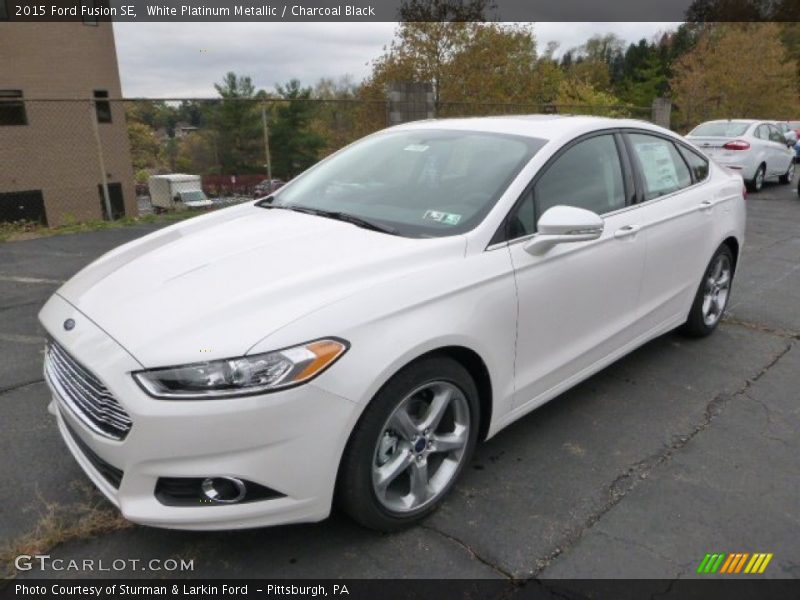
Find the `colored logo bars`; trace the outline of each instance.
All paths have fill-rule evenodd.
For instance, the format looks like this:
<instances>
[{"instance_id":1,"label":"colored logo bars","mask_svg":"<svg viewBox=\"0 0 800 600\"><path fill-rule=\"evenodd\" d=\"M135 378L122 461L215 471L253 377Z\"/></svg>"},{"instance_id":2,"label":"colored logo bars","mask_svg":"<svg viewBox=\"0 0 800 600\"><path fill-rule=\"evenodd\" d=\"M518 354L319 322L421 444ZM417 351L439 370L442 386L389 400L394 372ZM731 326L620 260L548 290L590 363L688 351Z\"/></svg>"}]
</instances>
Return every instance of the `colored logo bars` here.
<instances>
[{"instance_id":1,"label":"colored logo bars","mask_svg":"<svg viewBox=\"0 0 800 600\"><path fill-rule=\"evenodd\" d=\"M773 557L773 553L732 553L728 554L724 553L707 553L699 565L696 572L702 574L712 574L716 573L725 574L763 574L767 566Z\"/></svg>"}]
</instances>

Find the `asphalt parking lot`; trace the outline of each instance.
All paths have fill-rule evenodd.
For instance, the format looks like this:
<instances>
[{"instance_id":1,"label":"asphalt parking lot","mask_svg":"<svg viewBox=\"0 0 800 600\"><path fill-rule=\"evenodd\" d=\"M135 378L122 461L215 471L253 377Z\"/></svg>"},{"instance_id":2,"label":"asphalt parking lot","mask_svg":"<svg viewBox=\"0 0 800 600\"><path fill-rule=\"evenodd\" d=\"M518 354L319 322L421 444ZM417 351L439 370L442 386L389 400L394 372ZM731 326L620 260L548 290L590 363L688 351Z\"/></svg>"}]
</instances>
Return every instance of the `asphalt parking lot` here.
<instances>
[{"instance_id":1,"label":"asphalt parking lot","mask_svg":"<svg viewBox=\"0 0 800 600\"><path fill-rule=\"evenodd\" d=\"M63 444L46 407L50 397L41 375L43 332L35 319L40 307L60 283L106 250L151 231L150 225L0 244L0 467L9 485L0 486L0 539L5 542L4 560L24 549L66 559L193 559L194 571L168 574L130 566L119 572L47 572L51 576L131 576L371 578L674 578L691 577L706 552L774 552L765 577L800 577L800 401L800 205L795 186L770 185L748 199L748 235L726 320L712 337L697 341L670 334L655 340L482 444L449 500L425 525L389 536L368 532L337 513L324 523L228 533L188 533L127 526L91 488ZM28 571L18 577L40 577L43 573Z\"/></svg>"}]
</instances>

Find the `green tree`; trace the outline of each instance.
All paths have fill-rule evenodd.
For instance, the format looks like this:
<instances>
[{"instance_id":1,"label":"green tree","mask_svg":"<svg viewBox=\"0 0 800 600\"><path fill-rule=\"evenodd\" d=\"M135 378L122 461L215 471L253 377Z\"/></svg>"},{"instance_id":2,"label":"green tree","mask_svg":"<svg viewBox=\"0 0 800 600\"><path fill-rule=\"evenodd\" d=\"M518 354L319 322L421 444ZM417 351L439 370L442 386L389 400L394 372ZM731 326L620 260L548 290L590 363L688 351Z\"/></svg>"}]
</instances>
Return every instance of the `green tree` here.
<instances>
[{"instance_id":1,"label":"green tree","mask_svg":"<svg viewBox=\"0 0 800 600\"><path fill-rule=\"evenodd\" d=\"M173 135L174 127L178 119L178 116L174 107L161 100L135 100L126 104L126 116L129 122L135 122L142 123L154 130L164 130L171 136Z\"/></svg>"},{"instance_id":2,"label":"green tree","mask_svg":"<svg viewBox=\"0 0 800 600\"><path fill-rule=\"evenodd\" d=\"M129 120L127 128L134 171L140 171L146 169L157 169L162 163L162 147L152 128L145 123Z\"/></svg>"},{"instance_id":3,"label":"green tree","mask_svg":"<svg viewBox=\"0 0 800 600\"><path fill-rule=\"evenodd\" d=\"M193 133L175 142L174 157L175 170L182 172L206 174L219 172L216 150L219 145L214 130L206 130Z\"/></svg>"},{"instance_id":4,"label":"green tree","mask_svg":"<svg viewBox=\"0 0 800 600\"><path fill-rule=\"evenodd\" d=\"M275 107L270 126L270 144L272 152L273 173L279 177L291 178L313 165L317 161L326 141L311 127L314 116L314 104L311 100L311 88L303 88L298 80L294 79L285 84L276 86L278 95L282 101Z\"/></svg>"},{"instance_id":5,"label":"green tree","mask_svg":"<svg viewBox=\"0 0 800 600\"><path fill-rule=\"evenodd\" d=\"M357 102L359 87L350 76L344 76L337 79L329 78L322 78L315 85L311 95L313 99L317 100L311 127L325 142L321 155L326 155L357 139L358 122L363 107Z\"/></svg>"},{"instance_id":6,"label":"green tree","mask_svg":"<svg viewBox=\"0 0 800 600\"><path fill-rule=\"evenodd\" d=\"M266 98L266 94L262 91L257 92L250 77L237 75L229 71L222 81L214 86L221 99L210 107L207 119L217 141L219 163L222 173L229 174L263 171L263 130L261 116L261 99Z\"/></svg>"},{"instance_id":7,"label":"green tree","mask_svg":"<svg viewBox=\"0 0 800 600\"><path fill-rule=\"evenodd\" d=\"M621 99L636 106L645 107L650 106L655 98L663 95L667 92L668 80L666 58L655 44L651 44L642 39L637 45L631 45L627 51L623 71L623 78L616 88Z\"/></svg>"}]
</instances>

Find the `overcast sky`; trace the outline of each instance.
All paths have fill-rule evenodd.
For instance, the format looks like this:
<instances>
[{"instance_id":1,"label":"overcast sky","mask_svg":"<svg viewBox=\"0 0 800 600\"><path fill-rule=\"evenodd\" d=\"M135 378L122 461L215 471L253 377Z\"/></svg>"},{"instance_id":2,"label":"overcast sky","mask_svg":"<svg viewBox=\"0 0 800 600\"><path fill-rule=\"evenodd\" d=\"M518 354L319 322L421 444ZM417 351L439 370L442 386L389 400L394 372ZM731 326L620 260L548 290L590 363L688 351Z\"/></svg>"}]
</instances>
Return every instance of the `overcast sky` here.
<instances>
[{"instance_id":1,"label":"overcast sky","mask_svg":"<svg viewBox=\"0 0 800 600\"><path fill-rule=\"evenodd\" d=\"M228 71L251 76L257 88L272 89L275 85L296 77L309 86L322 77L339 77L348 73L358 82L368 74L370 61L381 54L383 47L391 41L396 23L285 23L114 23L123 94L128 97L212 97L216 95L213 86ZM629 43L675 27L677 23L610 23L567 23L539 22L534 27L540 51L551 41L558 42L562 51L580 45L592 34L613 32Z\"/></svg>"}]
</instances>

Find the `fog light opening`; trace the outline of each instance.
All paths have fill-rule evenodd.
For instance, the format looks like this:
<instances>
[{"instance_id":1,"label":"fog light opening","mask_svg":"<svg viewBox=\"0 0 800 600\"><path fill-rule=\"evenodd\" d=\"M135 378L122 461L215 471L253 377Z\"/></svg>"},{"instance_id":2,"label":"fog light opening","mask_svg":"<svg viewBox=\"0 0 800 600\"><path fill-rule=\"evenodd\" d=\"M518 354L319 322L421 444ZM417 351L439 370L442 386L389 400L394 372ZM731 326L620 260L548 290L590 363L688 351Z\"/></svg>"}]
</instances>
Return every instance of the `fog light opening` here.
<instances>
[{"instance_id":1,"label":"fog light opening","mask_svg":"<svg viewBox=\"0 0 800 600\"><path fill-rule=\"evenodd\" d=\"M206 499L212 502L222 504L233 504L242 501L246 495L246 486L242 480L232 477L222 476L224 477L217 477L207 478L202 481L201 488L203 494Z\"/></svg>"}]
</instances>

